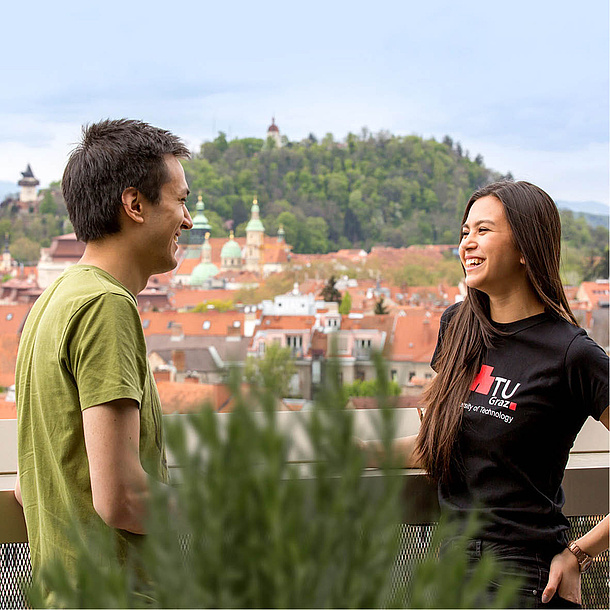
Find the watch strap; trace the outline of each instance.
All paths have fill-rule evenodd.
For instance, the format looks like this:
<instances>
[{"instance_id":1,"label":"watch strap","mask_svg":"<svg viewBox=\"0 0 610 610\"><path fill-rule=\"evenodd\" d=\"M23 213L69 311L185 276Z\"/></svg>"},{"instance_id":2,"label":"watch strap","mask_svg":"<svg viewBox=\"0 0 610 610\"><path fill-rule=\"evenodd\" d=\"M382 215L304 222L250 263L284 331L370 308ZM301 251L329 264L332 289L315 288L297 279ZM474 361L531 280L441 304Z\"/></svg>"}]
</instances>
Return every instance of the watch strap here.
<instances>
[{"instance_id":1,"label":"watch strap","mask_svg":"<svg viewBox=\"0 0 610 610\"><path fill-rule=\"evenodd\" d=\"M571 541L567 547L570 552L575 556L578 562L580 571L581 573L587 570L591 565L592 561L592 557L584 551L577 545L575 541Z\"/></svg>"}]
</instances>

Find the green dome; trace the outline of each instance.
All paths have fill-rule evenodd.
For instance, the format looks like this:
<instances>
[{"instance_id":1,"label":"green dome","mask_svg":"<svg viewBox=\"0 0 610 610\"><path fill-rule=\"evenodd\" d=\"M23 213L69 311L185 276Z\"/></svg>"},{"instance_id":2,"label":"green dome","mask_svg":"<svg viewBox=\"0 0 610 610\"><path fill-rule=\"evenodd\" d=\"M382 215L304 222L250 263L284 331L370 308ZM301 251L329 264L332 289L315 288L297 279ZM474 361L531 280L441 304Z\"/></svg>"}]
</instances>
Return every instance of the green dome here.
<instances>
[{"instance_id":1,"label":"green dome","mask_svg":"<svg viewBox=\"0 0 610 610\"><path fill-rule=\"evenodd\" d=\"M232 258L241 258L241 248L237 242L232 238L223 245L221 252L221 259Z\"/></svg>"},{"instance_id":2,"label":"green dome","mask_svg":"<svg viewBox=\"0 0 610 610\"><path fill-rule=\"evenodd\" d=\"M201 194L196 205L196 214L193 220L193 229L197 230L198 229L204 231L211 231L211 226L207 218L204 213L205 208Z\"/></svg>"},{"instance_id":3,"label":"green dome","mask_svg":"<svg viewBox=\"0 0 610 610\"><path fill-rule=\"evenodd\" d=\"M251 218L248 223L246 227L246 231L253 231L264 232L264 227L259 217L260 211L256 197L253 201L253 204L251 208Z\"/></svg>"},{"instance_id":4,"label":"green dome","mask_svg":"<svg viewBox=\"0 0 610 610\"><path fill-rule=\"evenodd\" d=\"M260 219L251 219L248 223L246 227L246 231L255 231L264 232L264 227Z\"/></svg>"},{"instance_id":5,"label":"green dome","mask_svg":"<svg viewBox=\"0 0 610 610\"><path fill-rule=\"evenodd\" d=\"M190 286L200 286L208 279L215 276L219 273L219 269L212 263L201 263L196 266L191 274L190 279Z\"/></svg>"}]
</instances>

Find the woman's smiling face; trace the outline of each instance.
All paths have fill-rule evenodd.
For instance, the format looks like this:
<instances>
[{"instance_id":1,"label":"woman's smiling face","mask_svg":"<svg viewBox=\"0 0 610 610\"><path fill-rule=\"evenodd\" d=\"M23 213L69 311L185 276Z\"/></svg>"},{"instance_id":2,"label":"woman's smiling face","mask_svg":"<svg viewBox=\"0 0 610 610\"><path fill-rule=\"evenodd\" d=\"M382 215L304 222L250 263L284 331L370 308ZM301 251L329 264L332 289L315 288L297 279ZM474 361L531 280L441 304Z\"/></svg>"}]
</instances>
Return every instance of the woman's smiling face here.
<instances>
[{"instance_id":1,"label":"woman's smiling face","mask_svg":"<svg viewBox=\"0 0 610 610\"><path fill-rule=\"evenodd\" d=\"M527 285L525 266L522 255L515 245L513 235L502 204L496 197L489 195L476 200L472 205L462 229L462 235L459 247L460 258L466 273L466 283L468 287L478 289L492 297Z\"/></svg>"}]
</instances>

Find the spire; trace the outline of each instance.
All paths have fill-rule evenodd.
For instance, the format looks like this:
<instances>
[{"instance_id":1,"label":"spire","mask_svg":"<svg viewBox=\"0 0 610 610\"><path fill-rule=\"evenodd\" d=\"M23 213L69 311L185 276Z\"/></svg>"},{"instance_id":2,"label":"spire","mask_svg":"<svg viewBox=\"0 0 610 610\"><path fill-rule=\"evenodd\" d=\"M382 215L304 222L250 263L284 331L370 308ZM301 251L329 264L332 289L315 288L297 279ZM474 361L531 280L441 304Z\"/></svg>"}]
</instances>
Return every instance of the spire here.
<instances>
[{"instance_id":1,"label":"spire","mask_svg":"<svg viewBox=\"0 0 610 610\"><path fill-rule=\"evenodd\" d=\"M193 227L191 231L199 231L203 234L198 237L202 238L206 231L208 232L211 230L211 226L204 212L205 206L201 194L199 194L198 199L196 206L196 214L193 220Z\"/></svg>"},{"instance_id":2,"label":"spire","mask_svg":"<svg viewBox=\"0 0 610 610\"><path fill-rule=\"evenodd\" d=\"M246 227L246 232L260 232L264 233L264 227L260 219L260 210L256 196L255 195L251 209L251 218Z\"/></svg>"},{"instance_id":3,"label":"spire","mask_svg":"<svg viewBox=\"0 0 610 610\"><path fill-rule=\"evenodd\" d=\"M285 232L283 226L284 225L280 223L277 235L277 239L278 243L282 243L285 242Z\"/></svg>"},{"instance_id":4,"label":"spire","mask_svg":"<svg viewBox=\"0 0 610 610\"><path fill-rule=\"evenodd\" d=\"M28 164L26 170L23 172L21 172L23 178L34 178L34 175L32 170L30 164Z\"/></svg>"},{"instance_id":5,"label":"spire","mask_svg":"<svg viewBox=\"0 0 610 610\"><path fill-rule=\"evenodd\" d=\"M209 242L210 233L209 231L205 233L205 240L202 246L201 259L203 263L212 263L211 246Z\"/></svg>"}]
</instances>

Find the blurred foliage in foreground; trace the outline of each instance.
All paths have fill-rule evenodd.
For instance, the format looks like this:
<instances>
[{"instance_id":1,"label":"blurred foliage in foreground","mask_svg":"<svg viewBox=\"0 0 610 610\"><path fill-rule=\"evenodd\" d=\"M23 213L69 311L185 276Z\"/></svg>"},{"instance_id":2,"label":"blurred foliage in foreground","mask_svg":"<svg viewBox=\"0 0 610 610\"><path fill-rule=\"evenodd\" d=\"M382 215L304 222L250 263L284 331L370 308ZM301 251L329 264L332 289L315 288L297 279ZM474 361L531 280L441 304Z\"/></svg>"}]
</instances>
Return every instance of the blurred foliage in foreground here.
<instances>
[{"instance_id":1,"label":"blurred foliage in foreground","mask_svg":"<svg viewBox=\"0 0 610 610\"><path fill-rule=\"evenodd\" d=\"M397 561L400 551L401 494L404 479L390 463L384 463L373 487L365 472L363 457L354 444L354 414L340 407L346 403L343 387L335 381L325 388L314 410L300 420L312 449L313 462L299 465L287 462L292 441L278 429L275 386L269 382L255 393L264 413L254 413L239 395L237 379L233 381L238 404L223 428L210 408L169 422L167 429L168 445L181 467L179 484L175 487L154 485L149 517L149 533L124 567L112 560L113 540L109 530L73 534L80 557L78 575L68 575L59 561L43 568L27 593L31 606L95 608L117 607L148 608L286 608L471 607L483 592L493 566L482 562L472 578L466 578L466 561L459 549L447 554L439 561L435 556L436 540L424 563L416 567ZM379 437L389 448L394 430L394 410L382 408L375 423ZM378 360L379 405L385 406L390 392L383 366ZM508 608L511 591L503 588L489 605Z\"/></svg>"}]
</instances>

